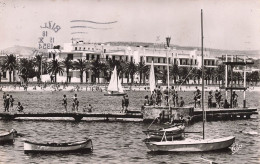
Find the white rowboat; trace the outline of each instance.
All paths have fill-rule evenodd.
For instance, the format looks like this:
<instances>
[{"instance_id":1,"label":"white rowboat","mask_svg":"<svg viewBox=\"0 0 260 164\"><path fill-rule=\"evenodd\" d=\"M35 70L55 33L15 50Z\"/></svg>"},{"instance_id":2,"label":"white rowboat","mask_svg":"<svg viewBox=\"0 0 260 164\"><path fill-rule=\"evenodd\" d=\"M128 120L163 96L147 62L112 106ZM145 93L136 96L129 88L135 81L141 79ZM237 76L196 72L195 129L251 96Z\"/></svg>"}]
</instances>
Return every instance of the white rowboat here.
<instances>
[{"instance_id":1,"label":"white rowboat","mask_svg":"<svg viewBox=\"0 0 260 164\"><path fill-rule=\"evenodd\" d=\"M87 140L71 143L37 143L28 141L24 141L24 151L25 153L36 152L41 152L45 153L52 152L88 152L93 150L92 140L90 139L85 139Z\"/></svg>"}]
</instances>

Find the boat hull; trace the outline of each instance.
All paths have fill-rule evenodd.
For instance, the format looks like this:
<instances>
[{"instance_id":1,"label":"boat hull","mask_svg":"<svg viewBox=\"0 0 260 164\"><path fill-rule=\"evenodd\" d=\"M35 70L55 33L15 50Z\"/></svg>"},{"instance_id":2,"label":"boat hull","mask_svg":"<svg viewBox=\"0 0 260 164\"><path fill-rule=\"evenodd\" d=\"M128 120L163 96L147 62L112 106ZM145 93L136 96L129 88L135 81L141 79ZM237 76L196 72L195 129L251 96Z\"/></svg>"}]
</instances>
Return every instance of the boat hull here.
<instances>
[{"instance_id":1,"label":"boat hull","mask_svg":"<svg viewBox=\"0 0 260 164\"><path fill-rule=\"evenodd\" d=\"M0 142L1 144L8 143L13 143L14 141L14 135L13 131L9 131L11 132L8 132L0 134Z\"/></svg>"},{"instance_id":2,"label":"boat hull","mask_svg":"<svg viewBox=\"0 0 260 164\"><path fill-rule=\"evenodd\" d=\"M229 147L234 143L235 139L235 137L231 136L229 137L221 138L217 139L213 139L197 140L192 140L186 139L178 141L173 141L153 142L146 142L146 145L149 150L154 151L162 151L181 152L199 152L212 151L216 150L225 149Z\"/></svg>"},{"instance_id":3,"label":"boat hull","mask_svg":"<svg viewBox=\"0 0 260 164\"><path fill-rule=\"evenodd\" d=\"M27 141L24 142L24 152L27 153L45 153L62 152L89 152L93 151L92 139L88 139L85 141L78 142L72 143L53 143L47 144L35 143Z\"/></svg>"},{"instance_id":4,"label":"boat hull","mask_svg":"<svg viewBox=\"0 0 260 164\"><path fill-rule=\"evenodd\" d=\"M163 129L156 130L144 131L144 132L147 136L147 138L145 139L152 141L158 141L162 140L163 136L166 137L167 140L171 140L178 139L183 137L183 133L185 129L185 126L183 125L180 125L176 126Z\"/></svg>"}]
</instances>

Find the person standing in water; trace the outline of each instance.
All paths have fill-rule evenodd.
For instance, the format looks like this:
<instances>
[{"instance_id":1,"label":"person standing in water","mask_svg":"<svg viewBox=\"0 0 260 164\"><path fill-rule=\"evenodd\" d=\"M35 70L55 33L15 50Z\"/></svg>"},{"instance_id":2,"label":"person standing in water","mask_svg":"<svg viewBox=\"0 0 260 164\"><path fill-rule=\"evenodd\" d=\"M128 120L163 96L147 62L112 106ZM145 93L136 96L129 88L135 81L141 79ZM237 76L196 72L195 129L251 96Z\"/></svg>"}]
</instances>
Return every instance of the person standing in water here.
<instances>
[{"instance_id":1,"label":"person standing in water","mask_svg":"<svg viewBox=\"0 0 260 164\"><path fill-rule=\"evenodd\" d=\"M9 112L9 101L10 97L9 99L9 94L7 94L4 104L5 104L5 113L6 111Z\"/></svg>"},{"instance_id":2,"label":"person standing in water","mask_svg":"<svg viewBox=\"0 0 260 164\"><path fill-rule=\"evenodd\" d=\"M9 99L10 105L10 110L13 110L13 104L14 100L11 94Z\"/></svg>"},{"instance_id":3,"label":"person standing in water","mask_svg":"<svg viewBox=\"0 0 260 164\"><path fill-rule=\"evenodd\" d=\"M62 105L64 106L66 113L67 111L67 99L65 94L63 97L63 101Z\"/></svg>"}]
</instances>

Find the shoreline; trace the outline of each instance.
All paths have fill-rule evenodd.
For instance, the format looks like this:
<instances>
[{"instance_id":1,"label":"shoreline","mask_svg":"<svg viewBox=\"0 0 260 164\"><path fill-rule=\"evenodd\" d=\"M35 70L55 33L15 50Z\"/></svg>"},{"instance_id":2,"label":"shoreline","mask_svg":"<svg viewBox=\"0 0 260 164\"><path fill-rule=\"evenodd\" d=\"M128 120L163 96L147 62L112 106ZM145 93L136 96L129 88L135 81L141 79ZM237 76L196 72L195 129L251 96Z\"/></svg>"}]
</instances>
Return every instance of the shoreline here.
<instances>
[{"instance_id":1,"label":"shoreline","mask_svg":"<svg viewBox=\"0 0 260 164\"><path fill-rule=\"evenodd\" d=\"M80 86L77 88L76 86L72 85L69 86L64 88L65 87L54 87L55 85L53 84L52 86L48 86L45 88L44 88L37 86L30 86L26 89L23 87L15 87L11 85L7 86L3 86L0 88L0 92L29 92L27 91L34 92L47 92L62 91L75 92L90 91L97 92L95 91L102 92L106 92L107 86L94 86L96 85L90 86ZM150 86L123 86L125 92L126 91L143 91L150 92L149 87ZM196 91L196 86L192 85L193 86L188 85L184 85L174 90L181 92L192 91ZM224 89L220 89L219 86L205 86L205 91L212 91L219 90L224 91ZM251 86L253 87L249 87L246 91L248 92L252 92L257 91L255 92L260 92L260 86ZM166 86L165 86L160 87L165 90ZM197 87L200 88L200 86Z\"/></svg>"}]
</instances>

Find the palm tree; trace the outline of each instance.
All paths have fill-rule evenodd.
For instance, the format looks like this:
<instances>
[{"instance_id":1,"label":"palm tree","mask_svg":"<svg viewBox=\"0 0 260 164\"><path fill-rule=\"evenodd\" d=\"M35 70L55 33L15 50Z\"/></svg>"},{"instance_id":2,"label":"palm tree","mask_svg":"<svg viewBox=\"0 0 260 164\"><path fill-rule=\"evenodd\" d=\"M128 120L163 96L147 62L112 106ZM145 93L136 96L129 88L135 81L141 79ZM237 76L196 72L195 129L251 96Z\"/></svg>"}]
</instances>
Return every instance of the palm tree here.
<instances>
[{"instance_id":1,"label":"palm tree","mask_svg":"<svg viewBox=\"0 0 260 164\"><path fill-rule=\"evenodd\" d=\"M41 73L42 57L41 55L36 55L34 61L35 66L37 69L37 81L40 82L41 81L40 77Z\"/></svg>"},{"instance_id":2,"label":"palm tree","mask_svg":"<svg viewBox=\"0 0 260 164\"><path fill-rule=\"evenodd\" d=\"M60 62L56 59L53 59L49 64L48 69L48 73L52 73L50 74L55 76L55 84L57 81L57 73L62 74L63 74L63 69Z\"/></svg>"},{"instance_id":3,"label":"palm tree","mask_svg":"<svg viewBox=\"0 0 260 164\"><path fill-rule=\"evenodd\" d=\"M215 73L214 68L206 67L205 68L204 71L205 69L205 74L206 84L209 84L210 82L211 79L213 83L212 76L213 78Z\"/></svg>"},{"instance_id":4,"label":"palm tree","mask_svg":"<svg viewBox=\"0 0 260 164\"><path fill-rule=\"evenodd\" d=\"M139 62L137 66L137 72L138 70L140 77L140 81L139 82L141 85L142 78L144 82L145 80L145 75L143 79L143 74L146 74L144 73L148 71L148 66L144 64L146 63L142 62Z\"/></svg>"},{"instance_id":5,"label":"palm tree","mask_svg":"<svg viewBox=\"0 0 260 164\"><path fill-rule=\"evenodd\" d=\"M6 56L8 57L6 58L2 67L2 70L9 71L9 82L11 82L11 76L13 71L13 81L14 79L14 72L17 66L16 57L12 54Z\"/></svg>"},{"instance_id":6,"label":"palm tree","mask_svg":"<svg viewBox=\"0 0 260 164\"><path fill-rule=\"evenodd\" d=\"M134 75L137 71L137 67L135 63L131 61L126 63L126 68L125 69L128 74L129 72L129 74L131 78L131 84L133 84L134 80Z\"/></svg>"},{"instance_id":7,"label":"palm tree","mask_svg":"<svg viewBox=\"0 0 260 164\"><path fill-rule=\"evenodd\" d=\"M224 84L225 72L225 65L221 64L223 65L218 65L217 69L216 70L216 76L220 87L220 81L222 81L222 86Z\"/></svg>"},{"instance_id":8,"label":"palm tree","mask_svg":"<svg viewBox=\"0 0 260 164\"><path fill-rule=\"evenodd\" d=\"M95 79L98 78L98 82L99 84L99 79L101 71L101 64L99 60L95 60L91 62L91 69L94 75Z\"/></svg>"},{"instance_id":9,"label":"palm tree","mask_svg":"<svg viewBox=\"0 0 260 164\"><path fill-rule=\"evenodd\" d=\"M88 81L88 73L91 69L91 62L86 62L85 65L84 72L85 70L86 78L86 84Z\"/></svg>"},{"instance_id":10,"label":"palm tree","mask_svg":"<svg viewBox=\"0 0 260 164\"><path fill-rule=\"evenodd\" d=\"M186 79L188 75L189 72L187 67L181 67L179 71L179 73L181 77L181 79L185 81L185 84L187 80Z\"/></svg>"},{"instance_id":11,"label":"palm tree","mask_svg":"<svg viewBox=\"0 0 260 164\"><path fill-rule=\"evenodd\" d=\"M69 81L69 69L73 69L73 64L70 58L66 57L62 62L62 66L66 69L67 79L66 77L67 84Z\"/></svg>"},{"instance_id":12,"label":"palm tree","mask_svg":"<svg viewBox=\"0 0 260 164\"><path fill-rule=\"evenodd\" d=\"M162 80L162 81L165 85L167 81L167 75L168 77L167 72L167 70L165 68L162 72L161 76Z\"/></svg>"},{"instance_id":13,"label":"palm tree","mask_svg":"<svg viewBox=\"0 0 260 164\"><path fill-rule=\"evenodd\" d=\"M173 65L169 67L170 75L171 76L173 76L174 82L175 83L176 83L178 75L179 75L179 68L177 64L173 64Z\"/></svg>"},{"instance_id":14,"label":"palm tree","mask_svg":"<svg viewBox=\"0 0 260 164\"><path fill-rule=\"evenodd\" d=\"M81 59L77 59L77 61L75 61L73 65L74 65L74 68L79 70L80 72L80 82L83 83L83 73L86 67L86 61Z\"/></svg>"}]
</instances>

